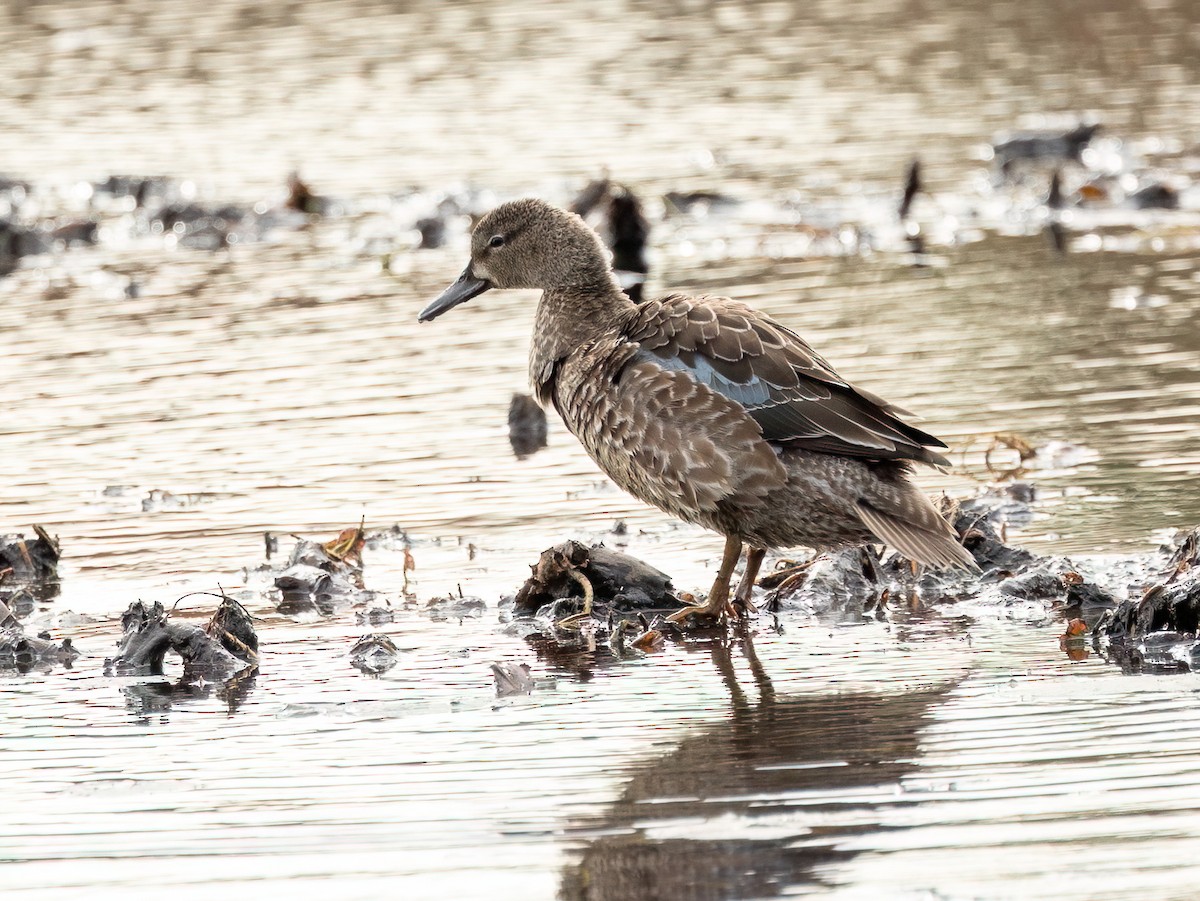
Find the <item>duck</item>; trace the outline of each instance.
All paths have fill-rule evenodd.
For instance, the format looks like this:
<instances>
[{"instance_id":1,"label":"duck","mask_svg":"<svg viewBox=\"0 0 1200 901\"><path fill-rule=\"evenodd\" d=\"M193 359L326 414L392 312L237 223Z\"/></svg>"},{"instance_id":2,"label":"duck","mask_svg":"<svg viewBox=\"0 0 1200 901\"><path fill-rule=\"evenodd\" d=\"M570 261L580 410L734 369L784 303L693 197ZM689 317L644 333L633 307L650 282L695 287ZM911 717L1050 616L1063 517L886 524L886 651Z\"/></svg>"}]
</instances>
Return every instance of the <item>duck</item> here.
<instances>
[{"instance_id":1,"label":"duck","mask_svg":"<svg viewBox=\"0 0 1200 901\"><path fill-rule=\"evenodd\" d=\"M819 552L872 544L887 544L914 562L940 568L978 569L956 533L912 479L913 463L945 468L944 443L900 418L908 413L844 379L795 332L762 311L727 297L673 294L636 303L622 292L599 237L579 216L533 197L506 202L483 216L472 231L470 261L459 277L418 314L427 323L493 289L540 289L529 353L529 376L537 402L556 413L607 477L628 493L675 518L710 529L726 538L721 561L708 597L667 617L678 623L694 616L724 621L754 612L751 593L767 550L805 546ZM737 588L730 585L744 548L747 560Z\"/></svg>"}]
</instances>

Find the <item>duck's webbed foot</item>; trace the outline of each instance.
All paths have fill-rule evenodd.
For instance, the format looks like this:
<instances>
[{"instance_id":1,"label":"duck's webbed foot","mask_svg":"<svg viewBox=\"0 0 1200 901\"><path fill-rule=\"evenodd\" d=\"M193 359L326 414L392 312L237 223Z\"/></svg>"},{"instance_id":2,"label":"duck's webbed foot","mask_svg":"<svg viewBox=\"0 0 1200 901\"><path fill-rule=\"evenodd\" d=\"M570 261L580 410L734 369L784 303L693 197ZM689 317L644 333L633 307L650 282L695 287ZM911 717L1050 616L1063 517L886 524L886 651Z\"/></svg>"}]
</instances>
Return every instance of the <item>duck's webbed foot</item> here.
<instances>
[{"instance_id":1,"label":"duck's webbed foot","mask_svg":"<svg viewBox=\"0 0 1200 901\"><path fill-rule=\"evenodd\" d=\"M742 542L737 537L727 536L722 562L715 581L705 603L688 606L666 618L670 621L679 623L692 616L707 616L720 621L738 617L738 612L730 600L730 581L733 571L741 552Z\"/></svg>"},{"instance_id":2,"label":"duck's webbed foot","mask_svg":"<svg viewBox=\"0 0 1200 901\"><path fill-rule=\"evenodd\" d=\"M680 623L692 616L709 617L720 622L730 619L738 618L738 612L730 598L729 585L726 583L721 591L715 586L704 603L690 604L682 609L666 617L668 621Z\"/></svg>"}]
</instances>

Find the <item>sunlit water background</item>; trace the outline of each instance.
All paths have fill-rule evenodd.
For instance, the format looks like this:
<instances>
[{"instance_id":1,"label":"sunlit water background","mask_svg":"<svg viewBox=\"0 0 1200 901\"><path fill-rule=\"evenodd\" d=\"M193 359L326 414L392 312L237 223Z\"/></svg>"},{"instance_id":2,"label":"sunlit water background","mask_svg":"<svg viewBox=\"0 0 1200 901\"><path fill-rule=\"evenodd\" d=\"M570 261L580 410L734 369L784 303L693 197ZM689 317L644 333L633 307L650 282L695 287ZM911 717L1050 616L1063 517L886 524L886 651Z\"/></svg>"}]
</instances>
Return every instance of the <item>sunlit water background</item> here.
<instances>
[{"instance_id":1,"label":"sunlit water background","mask_svg":"<svg viewBox=\"0 0 1200 901\"><path fill-rule=\"evenodd\" d=\"M72 669L3 678L0 749L7 778L0 846L3 888L44 898L270 896L377 898L927 897L1192 897L1200 842L1200 747L1193 677L1124 676L1094 658L1073 664L1057 648L1062 621L1037 611L950 610L846 627L793 616L779 635L761 621L752 647L697 644L603 666L537 655L500 623L500 605L541 549L568 537L622 542L689 590L707 585L720 539L669 521L611 488L556 422L546 451L517 461L507 446L505 408L522 389L533 296L492 293L427 327L414 314L466 261L460 234L439 251L394 251L406 222L385 197L410 184L434 192L470 182L502 198L533 190L560 202L604 165L649 199L668 190L720 190L748 201L741 219L657 224L652 287L727 293L768 309L803 334L848 377L915 411L954 448L955 473L923 477L928 488L966 496L989 478L982 452L996 431L1088 448L1069 469L1037 473L1036 519L1013 537L1043 551L1088 555L1145 553L1170 529L1200 522L1200 287L1195 210L1080 219L1065 257L1038 233L1036 187L996 196L982 151L991 134L1042 113L1092 113L1150 164L1194 179L1200 123L1198 11L1190 4L788 4L398 6L213 4L6 5L0 161L72 209L80 182L123 171L180 174L211 200L269 199L293 166L352 213L215 254L174 248L107 218L100 246L35 260L0 281L3 531L40 523L63 540L63 590L29 621L75 639L85 654ZM263 531L327 538L359 520L409 531L418 568L407 605L399 549L367 551L367 583L396 604L399 665L377 680L353 670L346 653L363 630L351 612L297 620L260 601L261 674L235 690L100 675L127 603L244 584L243 568L261 562ZM933 194L917 207L934 241L924 268L901 252L837 253L841 221L870 222L885 246L903 167L919 153ZM530 697L496 700L489 662L530 661L539 685ZM460 589L488 602L482 618L436 620L424 602ZM755 227L758 208L802 210L805 227Z\"/></svg>"}]
</instances>

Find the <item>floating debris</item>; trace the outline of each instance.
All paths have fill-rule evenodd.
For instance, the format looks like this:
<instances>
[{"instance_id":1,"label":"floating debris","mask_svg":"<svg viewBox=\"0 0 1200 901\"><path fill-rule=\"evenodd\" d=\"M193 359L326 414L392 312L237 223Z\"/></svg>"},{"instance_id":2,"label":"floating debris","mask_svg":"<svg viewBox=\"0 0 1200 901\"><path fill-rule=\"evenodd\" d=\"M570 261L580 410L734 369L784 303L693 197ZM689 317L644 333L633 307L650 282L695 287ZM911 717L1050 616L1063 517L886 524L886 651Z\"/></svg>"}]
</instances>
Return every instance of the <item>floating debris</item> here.
<instances>
[{"instance_id":1,"label":"floating debris","mask_svg":"<svg viewBox=\"0 0 1200 901\"><path fill-rule=\"evenodd\" d=\"M1083 151L1102 127L1098 124L1080 124L1066 131L1035 131L1015 133L1004 137L993 144L993 156L996 163L1005 174L1009 174L1014 164L1019 161L1060 161L1080 162Z\"/></svg>"},{"instance_id":2,"label":"floating debris","mask_svg":"<svg viewBox=\"0 0 1200 901\"><path fill-rule=\"evenodd\" d=\"M383 605L365 606L365 609L355 611L357 625L367 625L378 626L392 623L395 618L395 612L386 598Z\"/></svg>"},{"instance_id":3,"label":"floating debris","mask_svg":"<svg viewBox=\"0 0 1200 901\"><path fill-rule=\"evenodd\" d=\"M1127 201L1136 209L1142 210L1149 209L1174 210L1179 209L1180 201L1178 192L1163 183L1151 183L1129 195Z\"/></svg>"},{"instance_id":4,"label":"floating debris","mask_svg":"<svg viewBox=\"0 0 1200 901\"><path fill-rule=\"evenodd\" d=\"M1166 561L1165 578L1149 587L1140 598L1127 599L1105 614L1094 629L1094 646L1096 650L1128 671L1194 671L1200 668L1200 529L1177 534L1172 545L1165 548L1170 554Z\"/></svg>"},{"instance_id":5,"label":"floating debris","mask_svg":"<svg viewBox=\"0 0 1200 901\"><path fill-rule=\"evenodd\" d=\"M48 252L50 248L45 236L38 231L26 229L10 221L0 220L0 276L10 273L17 267L21 258Z\"/></svg>"},{"instance_id":6,"label":"floating debris","mask_svg":"<svg viewBox=\"0 0 1200 901\"><path fill-rule=\"evenodd\" d=\"M811 614L848 614L854 618L860 618L863 611L878 604L889 586L882 576L877 553L870 547L855 547L836 553L820 555L814 560L794 570L793 576L779 584L768 599L768 609L775 612L783 607L802 609Z\"/></svg>"},{"instance_id":7,"label":"floating debris","mask_svg":"<svg viewBox=\"0 0 1200 901\"><path fill-rule=\"evenodd\" d=\"M14 669L21 673L27 673L36 670L48 671L58 664L69 668L79 655L70 638L64 638L59 642L53 641L47 631L34 636L26 635L23 627L7 606L0 600L0 670Z\"/></svg>"},{"instance_id":8,"label":"floating debris","mask_svg":"<svg viewBox=\"0 0 1200 901\"><path fill-rule=\"evenodd\" d=\"M315 194L307 183L301 179L298 173L293 171L287 177L288 196L284 203L284 208L297 212L309 215L320 216L325 215L333 206L332 201L328 198Z\"/></svg>"},{"instance_id":9,"label":"floating debris","mask_svg":"<svg viewBox=\"0 0 1200 901\"><path fill-rule=\"evenodd\" d=\"M613 625L609 640L612 649L617 657L625 656L630 649L643 655L660 652L665 645L666 638L664 632L652 626L640 612L635 619L621 619Z\"/></svg>"},{"instance_id":10,"label":"floating debris","mask_svg":"<svg viewBox=\"0 0 1200 901\"><path fill-rule=\"evenodd\" d=\"M461 594L457 597L449 596L432 598L426 603L425 612L435 621L462 620L468 618L480 618L487 608L487 603L482 599L477 597L463 596Z\"/></svg>"},{"instance_id":11,"label":"floating debris","mask_svg":"<svg viewBox=\"0 0 1200 901\"><path fill-rule=\"evenodd\" d=\"M393 668L397 663L399 652L396 646L388 635L380 633L373 633L362 636L350 650L350 662L356 668L369 675L379 675Z\"/></svg>"},{"instance_id":12,"label":"floating debris","mask_svg":"<svg viewBox=\"0 0 1200 901\"><path fill-rule=\"evenodd\" d=\"M364 604L374 599L375 593L365 589L363 584L361 552L367 543L362 524L342 531L337 538L323 544L298 538L290 556L283 569L274 577L274 584L281 592L280 611L291 615L315 609L323 615L331 615L337 607L354 603Z\"/></svg>"},{"instance_id":13,"label":"floating debris","mask_svg":"<svg viewBox=\"0 0 1200 901\"><path fill-rule=\"evenodd\" d=\"M142 512L158 512L188 509L197 505L211 502L219 498L219 494L207 492L198 492L183 494L179 494L163 489L150 489L140 501Z\"/></svg>"},{"instance_id":14,"label":"floating debris","mask_svg":"<svg viewBox=\"0 0 1200 901\"><path fill-rule=\"evenodd\" d=\"M528 695L533 692L535 684L531 674L531 666L526 663L504 663L492 663L490 667L495 679L497 697L504 697L522 694Z\"/></svg>"}]
</instances>

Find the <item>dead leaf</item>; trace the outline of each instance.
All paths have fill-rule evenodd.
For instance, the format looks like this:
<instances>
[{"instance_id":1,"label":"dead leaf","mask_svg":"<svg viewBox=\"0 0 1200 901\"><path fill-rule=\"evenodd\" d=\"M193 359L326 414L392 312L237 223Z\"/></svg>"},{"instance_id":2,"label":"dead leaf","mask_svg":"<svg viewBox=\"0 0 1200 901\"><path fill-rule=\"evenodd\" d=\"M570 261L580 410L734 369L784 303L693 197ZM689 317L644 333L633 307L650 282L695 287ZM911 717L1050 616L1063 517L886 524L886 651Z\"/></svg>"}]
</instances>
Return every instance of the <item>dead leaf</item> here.
<instances>
[{"instance_id":1,"label":"dead leaf","mask_svg":"<svg viewBox=\"0 0 1200 901\"><path fill-rule=\"evenodd\" d=\"M645 653L652 653L661 650L664 644L664 637L662 633L653 629L649 629L640 635L631 642L631 646Z\"/></svg>"},{"instance_id":2,"label":"dead leaf","mask_svg":"<svg viewBox=\"0 0 1200 901\"><path fill-rule=\"evenodd\" d=\"M1077 662L1088 659L1090 652L1085 639L1088 629L1087 625L1082 619L1074 618L1068 622L1064 634L1059 637L1060 648L1070 660Z\"/></svg>"},{"instance_id":3,"label":"dead leaf","mask_svg":"<svg viewBox=\"0 0 1200 901\"><path fill-rule=\"evenodd\" d=\"M326 553L333 559L342 562L361 565L361 552L365 544L365 518L359 526L345 529L333 540L322 545Z\"/></svg>"},{"instance_id":4,"label":"dead leaf","mask_svg":"<svg viewBox=\"0 0 1200 901\"><path fill-rule=\"evenodd\" d=\"M984 462L987 469L991 474L1005 478L1012 477L1024 472L1024 463L1037 454L1036 448L1026 439L1019 435L1012 433L996 433L984 455ZM993 453L1002 448L1006 448L1014 451L1018 454L1019 462L1015 467L1005 469L993 463L992 458Z\"/></svg>"}]
</instances>

